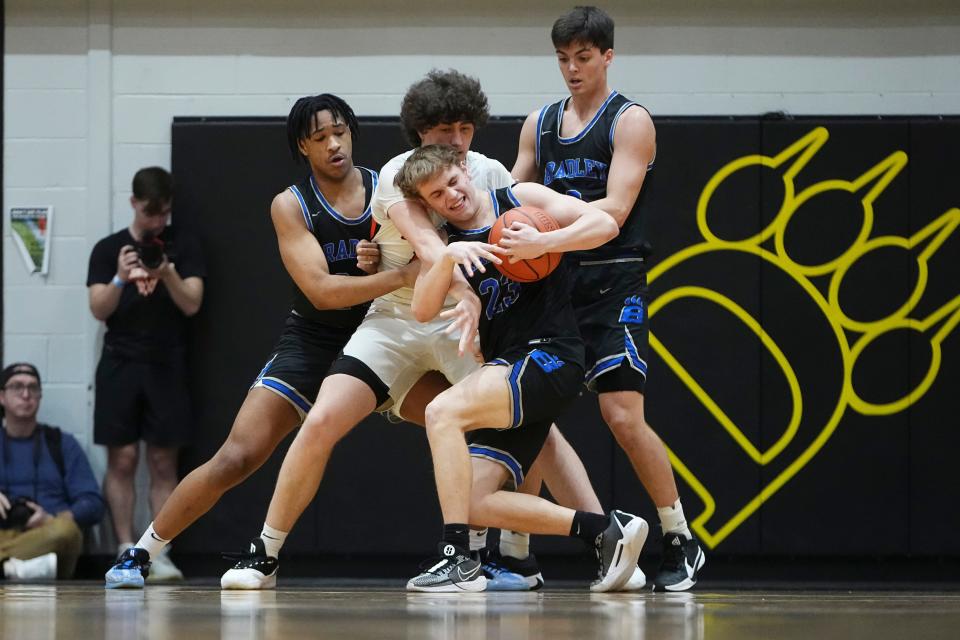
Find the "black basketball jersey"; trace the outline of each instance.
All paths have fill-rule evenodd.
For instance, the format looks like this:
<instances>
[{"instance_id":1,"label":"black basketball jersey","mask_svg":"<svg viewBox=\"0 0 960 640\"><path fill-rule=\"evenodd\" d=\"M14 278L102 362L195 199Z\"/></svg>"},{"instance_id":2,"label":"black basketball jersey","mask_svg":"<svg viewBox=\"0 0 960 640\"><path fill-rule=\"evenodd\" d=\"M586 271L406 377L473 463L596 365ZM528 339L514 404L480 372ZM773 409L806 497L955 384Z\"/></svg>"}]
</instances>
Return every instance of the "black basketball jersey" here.
<instances>
[{"instance_id":1,"label":"black basketball jersey","mask_svg":"<svg viewBox=\"0 0 960 640\"><path fill-rule=\"evenodd\" d=\"M365 209L362 215L354 219L346 218L334 209L321 192L312 174L289 188L298 200L306 226L313 234L322 248L331 274L355 276L367 275L357 267L356 248L360 240L373 238L378 227L372 216L370 202L378 182L378 173L364 167L357 167L361 172L365 193ZM292 314L310 320L337 327L356 327L365 315L369 302L341 309L317 310L302 291L293 282L293 297Z\"/></svg>"},{"instance_id":2,"label":"black basketball jersey","mask_svg":"<svg viewBox=\"0 0 960 640\"><path fill-rule=\"evenodd\" d=\"M577 136L563 139L560 135L562 119L569 97L544 107L538 117L536 137L536 162L541 182L556 191L591 202L606 197L608 172L613 153L615 128L620 117L631 106L644 108L614 90L592 119ZM649 251L644 238L643 219L643 203L652 175L648 173L635 203L616 238L593 250L576 252L577 256L583 258L605 258L629 256ZM652 159L647 170L653 170Z\"/></svg>"},{"instance_id":3,"label":"black basketball jersey","mask_svg":"<svg viewBox=\"0 0 960 640\"><path fill-rule=\"evenodd\" d=\"M475 272L467 280L480 298L482 307L479 325L481 348L484 358L491 361L519 347L540 342L548 342L553 338L572 338L579 342L579 333L571 302L571 279L563 259L560 265L544 279L530 283L517 283L499 273L492 264L486 263L486 273ZM446 229L449 241L474 241L487 242L491 226L463 231L447 222ZM489 191L496 216L520 205L510 187ZM582 351L575 357L581 360L578 364L583 367Z\"/></svg>"}]
</instances>

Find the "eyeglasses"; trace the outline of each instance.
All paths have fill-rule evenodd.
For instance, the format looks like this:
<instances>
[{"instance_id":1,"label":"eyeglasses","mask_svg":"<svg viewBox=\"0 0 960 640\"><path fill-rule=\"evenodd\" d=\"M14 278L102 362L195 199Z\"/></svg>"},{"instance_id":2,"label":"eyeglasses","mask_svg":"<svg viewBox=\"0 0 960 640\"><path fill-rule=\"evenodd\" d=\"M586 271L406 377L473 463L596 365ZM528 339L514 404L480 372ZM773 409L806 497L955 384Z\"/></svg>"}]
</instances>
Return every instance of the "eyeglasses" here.
<instances>
[{"instance_id":1,"label":"eyeglasses","mask_svg":"<svg viewBox=\"0 0 960 640\"><path fill-rule=\"evenodd\" d=\"M13 383L5 386L3 390L16 394L21 394L25 391L32 396L39 396L41 392L41 388L39 384L33 383L26 384L22 383Z\"/></svg>"}]
</instances>

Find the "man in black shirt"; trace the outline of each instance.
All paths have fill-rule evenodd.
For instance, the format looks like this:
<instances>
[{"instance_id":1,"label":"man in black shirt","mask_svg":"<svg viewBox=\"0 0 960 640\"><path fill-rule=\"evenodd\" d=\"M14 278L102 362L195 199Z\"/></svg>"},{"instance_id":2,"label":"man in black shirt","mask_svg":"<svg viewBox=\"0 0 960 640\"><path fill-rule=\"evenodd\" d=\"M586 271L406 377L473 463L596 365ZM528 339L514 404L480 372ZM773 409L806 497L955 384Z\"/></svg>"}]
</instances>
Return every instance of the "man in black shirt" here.
<instances>
[{"instance_id":1,"label":"man in black shirt","mask_svg":"<svg viewBox=\"0 0 960 640\"><path fill-rule=\"evenodd\" d=\"M140 440L147 442L147 458L151 480L150 500L153 513L158 512L176 485L177 450L191 440L192 418L185 378L186 373L184 336L187 318L197 313L202 303L205 267L197 240L176 227L168 226L173 194L172 176L159 166L140 169L133 178L131 205L135 214L130 226L97 242L91 254L87 282L91 312L108 326L102 354L97 370L94 427L94 442L108 447L108 463L104 486L118 543L122 549L133 545L132 523L135 498L134 479L138 461ZM166 559L153 564L156 579L182 579L179 570Z\"/></svg>"}]
</instances>

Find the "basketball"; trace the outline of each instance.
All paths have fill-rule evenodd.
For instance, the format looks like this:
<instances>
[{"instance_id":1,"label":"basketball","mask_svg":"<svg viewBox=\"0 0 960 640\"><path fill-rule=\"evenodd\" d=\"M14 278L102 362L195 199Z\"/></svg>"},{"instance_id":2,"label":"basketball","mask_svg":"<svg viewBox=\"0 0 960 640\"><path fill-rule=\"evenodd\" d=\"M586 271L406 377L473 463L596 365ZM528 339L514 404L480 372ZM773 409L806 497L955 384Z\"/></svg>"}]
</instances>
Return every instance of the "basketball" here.
<instances>
[{"instance_id":1,"label":"basketball","mask_svg":"<svg viewBox=\"0 0 960 640\"><path fill-rule=\"evenodd\" d=\"M538 257L511 263L504 255L502 264L494 265L502 274L514 281L524 283L535 282L548 276L559 264L562 257L562 253L547 253ZM529 225L542 232L557 230L561 227L552 217L543 210L530 206L522 206L510 210L501 215L495 222L490 231L488 240L490 244L499 244L504 226L509 226L518 221Z\"/></svg>"}]
</instances>

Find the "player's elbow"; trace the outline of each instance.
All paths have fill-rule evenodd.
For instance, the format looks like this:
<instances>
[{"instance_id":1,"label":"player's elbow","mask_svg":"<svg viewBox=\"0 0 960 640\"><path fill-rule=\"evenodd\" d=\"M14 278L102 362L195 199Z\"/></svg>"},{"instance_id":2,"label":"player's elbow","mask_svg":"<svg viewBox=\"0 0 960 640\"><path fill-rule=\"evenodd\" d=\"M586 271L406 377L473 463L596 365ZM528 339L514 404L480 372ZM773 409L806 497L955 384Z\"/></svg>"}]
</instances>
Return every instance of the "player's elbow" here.
<instances>
[{"instance_id":1,"label":"player's elbow","mask_svg":"<svg viewBox=\"0 0 960 640\"><path fill-rule=\"evenodd\" d=\"M610 215L606 215L604 218L604 222L603 229L606 235L604 242L607 242L618 236L620 231L620 225L614 217Z\"/></svg>"},{"instance_id":2,"label":"player's elbow","mask_svg":"<svg viewBox=\"0 0 960 640\"><path fill-rule=\"evenodd\" d=\"M418 300L415 298L411 304L411 310L416 320L422 323L428 322L434 318L438 311L433 305L425 304L423 300Z\"/></svg>"}]
</instances>

